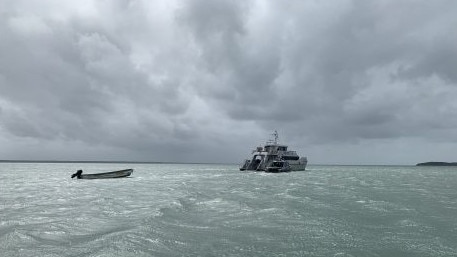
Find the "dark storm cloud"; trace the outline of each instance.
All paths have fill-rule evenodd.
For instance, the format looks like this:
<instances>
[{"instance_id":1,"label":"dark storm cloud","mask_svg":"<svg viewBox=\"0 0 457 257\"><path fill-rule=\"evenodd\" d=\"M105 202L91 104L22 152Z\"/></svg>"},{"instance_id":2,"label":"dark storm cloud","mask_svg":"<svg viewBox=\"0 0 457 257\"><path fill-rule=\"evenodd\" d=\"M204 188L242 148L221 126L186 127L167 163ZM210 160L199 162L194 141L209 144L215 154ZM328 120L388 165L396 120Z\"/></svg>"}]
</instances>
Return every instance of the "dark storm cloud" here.
<instances>
[{"instance_id":1,"label":"dark storm cloud","mask_svg":"<svg viewBox=\"0 0 457 257\"><path fill-rule=\"evenodd\" d=\"M6 158L21 158L21 153L32 158L35 145L44 145L49 149L36 157L46 159L97 156L107 159L119 158L116 152L123 152L123 159L179 161L234 161L249 152L246 148L264 139L271 130L278 129L286 141L303 151L308 150L318 152L314 159L327 161L323 149L334 148L335 161L377 145L389 152L378 160L396 160L386 141L405 150L409 145L413 150L422 142L457 141L455 116L457 107L456 47L457 4L451 0L428 1L336 1L331 2L299 1L214 1L192 0L183 2L113 1L82 1L75 5L58 1L3 1L0 5L0 137L5 146L0 152ZM75 148L67 151L61 149L64 145ZM408 155L414 159L414 151Z\"/></svg>"},{"instance_id":2,"label":"dark storm cloud","mask_svg":"<svg viewBox=\"0 0 457 257\"><path fill-rule=\"evenodd\" d=\"M404 132L394 129L398 126L406 126L400 116L410 108L421 110L426 106L415 106L419 99L410 99L413 95L393 98L398 101L387 106L373 105L373 101L366 101L363 106L357 103L360 92L371 98L400 94L422 88L416 85L424 83L434 75L439 80L455 84L451 79L455 50L449 42L455 42L455 35L449 32L455 23L453 3L448 1L421 3L408 1L400 3L385 1L381 3L366 1L350 1L319 5L308 2L288 2L278 7L276 3L265 3L249 6L248 10L232 12L241 8L238 2L215 1L203 11L198 5L202 2L196 1L187 10L187 21L209 70L223 80L212 88L203 88L206 92L214 90L214 96L225 102L227 114L234 119L260 121L274 127L275 122L300 123L306 128L308 123L313 123L311 133L326 140L341 134L340 141L360 137L379 138L400 136ZM391 84L400 83L397 87L380 84L375 86L374 76L384 76L383 82ZM390 89L379 95L370 87ZM272 33L268 38L260 37L258 30L263 30L265 34ZM231 90L220 95L218 86ZM378 131L372 128L381 124L386 127ZM271 24L268 19L274 19L274 27L264 27ZM341 133L341 128L351 130L346 133ZM226 13L236 13L228 18ZM406 81L401 82L394 80L401 78ZM339 129L327 129L329 125ZM412 15L404 15L412 10ZM318 126L326 126L322 131ZM431 87L440 87L436 83ZM262 7L267 10L256 10ZM443 14L442 9L448 9Z\"/></svg>"}]
</instances>

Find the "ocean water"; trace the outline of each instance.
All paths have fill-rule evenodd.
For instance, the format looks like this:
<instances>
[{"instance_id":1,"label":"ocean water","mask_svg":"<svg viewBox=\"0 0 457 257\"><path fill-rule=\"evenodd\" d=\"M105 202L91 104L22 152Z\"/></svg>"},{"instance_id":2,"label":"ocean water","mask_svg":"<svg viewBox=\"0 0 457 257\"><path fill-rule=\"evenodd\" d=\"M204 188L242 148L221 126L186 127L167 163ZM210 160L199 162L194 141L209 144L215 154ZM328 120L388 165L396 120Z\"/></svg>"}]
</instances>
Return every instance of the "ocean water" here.
<instances>
[{"instance_id":1,"label":"ocean water","mask_svg":"<svg viewBox=\"0 0 457 257\"><path fill-rule=\"evenodd\" d=\"M306 171L277 174L239 171L237 165L154 164L31 163L0 163L0 256L339 256L457 256L457 167L357 166L312 166ZM69 175L81 168L88 174L126 168L135 168L133 175L128 178L100 180L72 180Z\"/></svg>"}]
</instances>

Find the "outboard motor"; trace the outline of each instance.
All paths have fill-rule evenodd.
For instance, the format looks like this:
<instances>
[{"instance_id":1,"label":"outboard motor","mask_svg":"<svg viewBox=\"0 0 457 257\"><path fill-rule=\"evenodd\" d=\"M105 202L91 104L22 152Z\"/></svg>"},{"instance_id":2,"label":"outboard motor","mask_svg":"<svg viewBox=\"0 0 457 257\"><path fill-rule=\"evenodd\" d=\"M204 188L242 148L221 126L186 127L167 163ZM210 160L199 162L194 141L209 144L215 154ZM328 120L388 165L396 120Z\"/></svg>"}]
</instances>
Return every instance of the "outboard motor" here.
<instances>
[{"instance_id":1,"label":"outboard motor","mask_svg":"<svg viewBox=\"0 0 457 257\"><path fill-rule=\"evenodd\" d=\"M81 175L83 171L82 170L78 170L77 172L71 175L71 178L77 177L79 180L81 177Z\"/></svg>"}]
</instances>

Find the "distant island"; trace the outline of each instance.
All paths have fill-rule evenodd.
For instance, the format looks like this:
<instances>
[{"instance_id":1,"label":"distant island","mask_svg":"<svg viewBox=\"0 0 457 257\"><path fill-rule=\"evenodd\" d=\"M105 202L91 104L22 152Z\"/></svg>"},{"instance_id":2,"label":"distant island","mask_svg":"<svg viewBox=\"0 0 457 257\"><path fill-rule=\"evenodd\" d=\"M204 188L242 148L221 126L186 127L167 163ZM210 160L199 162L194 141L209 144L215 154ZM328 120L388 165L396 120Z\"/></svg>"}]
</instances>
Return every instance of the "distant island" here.
<instances>
[{"instance_id":1,"label":"distant island","mask_svg":"<svg viewBox=\"0 0 457 257\"><path fill-rule=\"evenodd\" d=\"M419 163L415 165L417 166L457 166L457 162L425 162L423 163Z\"/></svg>"}]
</instances>

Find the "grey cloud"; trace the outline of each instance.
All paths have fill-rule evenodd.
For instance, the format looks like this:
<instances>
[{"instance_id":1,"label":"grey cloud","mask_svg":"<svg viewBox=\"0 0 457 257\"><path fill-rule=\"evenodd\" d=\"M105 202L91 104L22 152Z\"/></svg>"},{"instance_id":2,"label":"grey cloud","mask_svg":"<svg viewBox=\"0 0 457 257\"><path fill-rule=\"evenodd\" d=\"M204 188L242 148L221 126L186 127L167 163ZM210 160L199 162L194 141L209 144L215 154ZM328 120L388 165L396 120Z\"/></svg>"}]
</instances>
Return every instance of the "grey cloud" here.
<instances>
[{"instance_id":1,"label":"grey cloud","mask_svg":"<svg viewBox=\"0 0 457 257\"><path fill-rule=\"evenodd\" d=\"M86 5L61 4L43 1L39 4L26 1L5 1L1 2L0 34L0 124L3 140L13 145L16 139L37 140L57 149L66 143L88 152L92 149L104 149L103 159L118 150L127 154L126 159L146 160L154 156L161 160L219 161L228 159L234 161L241 157L240 152L267 136L270 130L277 129L297 147L307 146L319 153L326 147L370 148L369 144L381 144L388 141L415 144L425 141L457 140L457 136L452 131L457 125L452 118L457 112L454 100L457 95L455 68L457 64L454 27L457 21L457 6L454 1L442 0L425 2L409 1L349 1L329 2L299 1L193 1L160 3L134 1L90 2ZM10 146L11 154L20 152L17 147Z\"/></svg>"},{"instance_id":2,"label":"grey cloud","mask_svg":"<svg viewBox=\"0 0 457 257\"><path fill-rule=\"evenodd\" d=\"M185 2L183 8L178 11L178 19L187 24L191 27L198 40L211 41L213 37L217 37L220 35L226 35L226 39L234 38L238 35L242 35L245 31L244 26L248 4L242 1L230 1L218 0L209 2L201 0L193 0Z\"/></svg>"}]
</instances>

